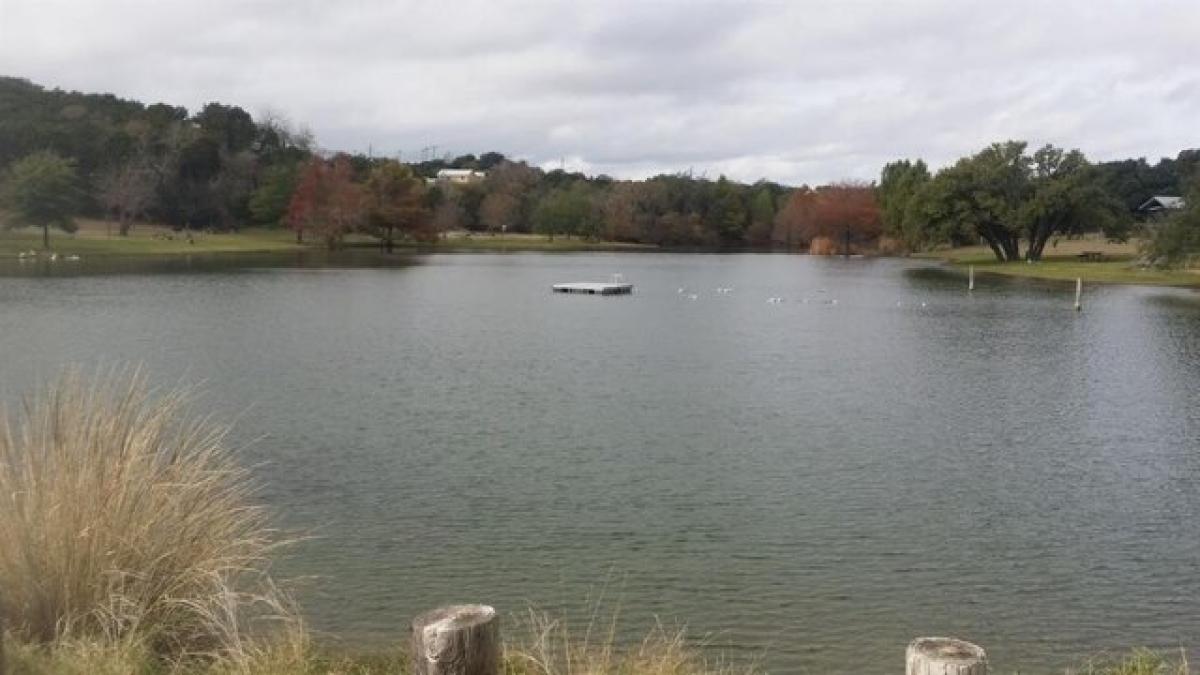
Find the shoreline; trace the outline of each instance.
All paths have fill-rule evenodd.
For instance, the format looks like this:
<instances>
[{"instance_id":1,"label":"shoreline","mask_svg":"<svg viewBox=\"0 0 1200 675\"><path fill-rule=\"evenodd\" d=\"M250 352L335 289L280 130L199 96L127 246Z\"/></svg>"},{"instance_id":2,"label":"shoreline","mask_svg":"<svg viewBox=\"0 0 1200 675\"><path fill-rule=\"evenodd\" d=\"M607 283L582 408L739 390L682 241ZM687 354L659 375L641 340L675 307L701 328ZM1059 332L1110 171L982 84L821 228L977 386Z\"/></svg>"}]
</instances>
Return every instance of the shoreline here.
<instances>
[{"instance_id":1,"label":"shoreline","mask_svg":"<svg viewBox=\"0 0 1200 675\"><path fill-rule=\"evenodd\" d=\"M1078 239L1062 241L1039 262L999 262L987 247L977 246L946 249L914 254L913 258L939 261L945 269L966 275L969 267L973 266L975 273L983 275L1060 282L1073 282L1078 278L1087 284L1126 285L1186 288L1200 288L1200 269L1163 269L1139 267L1136 263L1139 252L1137 242L1111 243L1095 237L1086 237ZM1080 257L1086 253L1097 254L1100 259L1093 262Z\"/></svg>"},{"instance_id":2,"label":"shoreline","mask_svg":"<svg viewBox=\"0 0 1200 675\"><path fill-rule=\"evenodd\" d=\"M56 260L97 259L168 260L194 255L213 256L233 256L245 254L326 253L328 249L316 242L297 243L291 230L252 228L229 233L179 232L158 226L142 225L126 238L109 233L109 222L80 219L80 231L74 235L51 233L51 251L41 251L40 232L24 229L0 234L0 261L35 264ZM1035 263L997 261L989 250L980 246L946 249L914 254L910 258L941 262L943 269L964 274L970 265L981 275L1072 283L1077 277L1085 283L1189 288L1200 289L1200 270L1174 270L1135 267L1136 243L1111 244L1092 238L1065 241L1043 260ZM749 253L807 254L785 249L666 247L650 244L547 237L531 234L454 233L431 243L407 241L396 243L394 253L454 253L553 252L571 253L594 252L649 252L694 254ZM377 241L353 238L337 252L363 253L384 251ZM1085 250L1100 251L1102 260L1085 262L1078 257Z\"/></svg>"}]
</instances>

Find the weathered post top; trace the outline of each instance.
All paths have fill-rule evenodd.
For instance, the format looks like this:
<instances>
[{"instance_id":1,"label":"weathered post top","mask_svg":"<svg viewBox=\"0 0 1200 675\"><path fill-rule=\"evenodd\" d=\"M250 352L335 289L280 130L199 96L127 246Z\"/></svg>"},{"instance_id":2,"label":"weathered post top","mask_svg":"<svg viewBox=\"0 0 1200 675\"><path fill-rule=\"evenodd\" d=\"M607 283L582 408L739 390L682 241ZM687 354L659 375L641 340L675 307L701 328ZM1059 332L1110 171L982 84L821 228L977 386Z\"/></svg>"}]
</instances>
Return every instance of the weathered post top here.
<instances>
[{"instance_id":1,"label":"weathered post top","mask_svg":"<svg viewBox=\"0 0 1200 675\"><path fill-rule=\"evenodd\" d=\"M498 620L495 609L486 605L453 605L432 610L414 618L411 628L413 674L418 675L500 675L501 649Z\"/></svg>"},{"instance_id":2,"label":"weathered post top","mask_svg":"<svg viewBox=\"0 0 1200 675\"><path fill-rule=\"evenodd\" d=\"M915 639L907 648L906 661L906 675L986 675L988 668L986 654L982 648L969 642L953 638L939 637L924 637Z\"/></svg>"}]
</instances>

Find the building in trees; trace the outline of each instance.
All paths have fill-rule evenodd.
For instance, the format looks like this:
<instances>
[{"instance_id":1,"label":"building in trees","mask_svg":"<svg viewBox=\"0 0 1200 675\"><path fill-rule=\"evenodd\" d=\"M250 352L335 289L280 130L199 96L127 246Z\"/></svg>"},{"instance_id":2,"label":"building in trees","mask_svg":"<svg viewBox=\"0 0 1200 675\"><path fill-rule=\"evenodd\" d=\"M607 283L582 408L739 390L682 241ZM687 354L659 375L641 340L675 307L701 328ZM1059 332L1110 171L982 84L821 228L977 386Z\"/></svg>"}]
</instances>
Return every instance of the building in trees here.
<instances>
[{"instance_id":1,"label":"building in trees","mask_svg":"<svg viewBox=\"0 0 1200 675\"><path fill-rule=\"evenodd\" d=\"M1145 220L1155 220L1164 218L1174 211L1182 210L1186 206L1184 198L1176 196L1157 195L1149 198L1135 209L1136 215Z\"/></svg>"},{"instance_id":2,"label":"building in trees","mask_svg":"<svg viewBox=\"0 0 1200 675\"><path fill-rule=\"evenodd\" d=\"M439 183L460 184L468 184L482 182L486 176L486 172L472 169L466 169L449 168L438 170L435 181Z\"/></svg>"}]
</instances>

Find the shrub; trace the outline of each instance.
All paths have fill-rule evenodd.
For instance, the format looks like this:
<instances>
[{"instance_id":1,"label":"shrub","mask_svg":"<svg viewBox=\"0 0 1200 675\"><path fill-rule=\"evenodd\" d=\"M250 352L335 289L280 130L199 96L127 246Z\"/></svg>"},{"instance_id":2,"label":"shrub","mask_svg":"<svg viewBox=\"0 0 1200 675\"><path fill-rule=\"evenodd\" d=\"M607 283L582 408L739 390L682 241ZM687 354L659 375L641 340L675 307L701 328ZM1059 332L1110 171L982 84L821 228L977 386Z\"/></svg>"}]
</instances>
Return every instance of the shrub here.
<instances>
[{"instance_id":1,"label":"shrub","mask_svg":"<svg viewBox=\"0 0 1200 675\"><path fill-rule=\"evenodd\" d=\"M813 255L833 255L837 254L838 250L837 244L830 238L826 237L816 237L810 242L809 253Z\"/></svg>"},{"instance_id":2,"label":"shrub","mask_svg":"<svg viewBox=\"0 0 1200 675\"><path fill-rule=\"evenodd\" d=\"M105 372L90 380L70 371L45 388L25 398L16 419L0 408L0 561L0 587L5 593L0 619L17 639L41 644L80 641L137 644L160 656L244 657L251 649L250 634L270 619L293 620L268 574L269 555L279 545L264 509L253 501L254 485L247 471L239 466L224 445L225 430L185 412L186 394L176 391L153 397L138 372Z\"/></svg>"},{"instance_id":3,"label":"shrub","mask_svg":"<svg viewBox=\"0 0 1200 675\"><path fill-rule=\"evenodd\" d=\"M905 255L909 253L908 248L902 240L897 238L886 236L881 236L878 241L876 248L878 254L885 256L894 256Z\"/></svg>"}]
</instances>

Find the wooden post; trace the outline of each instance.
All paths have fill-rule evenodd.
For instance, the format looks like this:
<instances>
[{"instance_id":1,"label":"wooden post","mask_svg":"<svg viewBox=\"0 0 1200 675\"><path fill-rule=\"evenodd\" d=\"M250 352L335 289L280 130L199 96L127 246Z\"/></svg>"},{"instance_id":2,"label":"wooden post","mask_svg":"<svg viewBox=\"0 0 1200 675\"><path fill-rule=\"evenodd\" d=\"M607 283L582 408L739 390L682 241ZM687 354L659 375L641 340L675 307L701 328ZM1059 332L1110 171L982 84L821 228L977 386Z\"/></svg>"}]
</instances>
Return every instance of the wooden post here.
<instances>
[{"instance_id":1,"label":"wooden post","mask_svg":"<svg viewBox=\"0 0 1200 675\"><path fill-rule=\"evenodd\" d=\"M969 283L968 290L973 291L975 287L974 269L973 265L969 265Z\"/></svg>"},{"instance_id":2,"label":"wooden post","mask_svg":"<svg viewBox=\"0 0 1200 675\"><path fill-rule=\"evenodd\" d=\"M906 656L906 675L986 675L988 671L986 655L983 649L974 644L953 638L937 637L918 638L908 645Z\"/></svg>"},{"instance_id":3,"label":"wooden post","mask_svg":"<svg viewBox=\"0 0 1200 675\"><path fill-rule=\"evenodd\" d=\"M455 605L436 609L422 614L413 619L411 627L412 659L412 675L499 675L501 671L501 644L498 619L494 608L484 605Z\"/></svg>"},{"instance_id":4,"label":"wooden post","mask_svg":"<svg viewBox=\"0 0 1200 675\"><path fill-rule=\"evenodd\" d=\"M1077 311L1081 310L1082 278L1077 278L1074 309Z\"/></svg>"}]
</instances>

